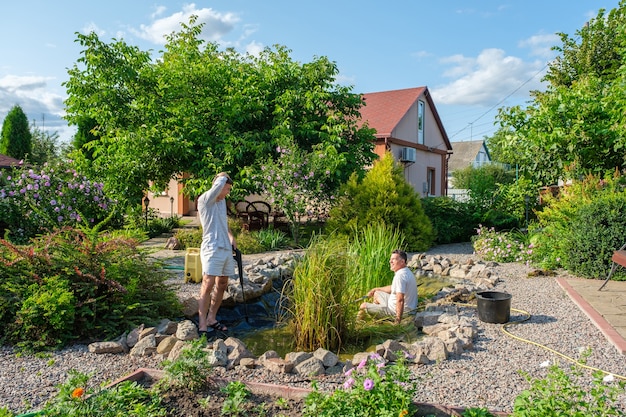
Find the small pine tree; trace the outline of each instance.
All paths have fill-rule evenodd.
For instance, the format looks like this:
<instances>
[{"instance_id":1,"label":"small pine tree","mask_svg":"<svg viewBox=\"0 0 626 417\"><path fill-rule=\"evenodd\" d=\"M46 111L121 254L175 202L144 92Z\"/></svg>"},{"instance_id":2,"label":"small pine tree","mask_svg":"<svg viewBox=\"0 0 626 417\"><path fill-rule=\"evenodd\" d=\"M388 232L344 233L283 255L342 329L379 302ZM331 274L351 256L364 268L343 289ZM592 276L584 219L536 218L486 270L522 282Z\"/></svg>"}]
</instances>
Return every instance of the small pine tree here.
<instances>
[{"instance_id":1,"label":"small pine tree","mask_svg":"<svg viewBox=\"0 0 626 417\"><path fill-rule=\"evenodd\" d=\"M0 139L0 153L18 159L23 159L32 152L32 135L30 131L28 121L26 116L19 105L15 105L8 113L2 125L2 135Z\"/></svg>"},{"instance_id":2,"label":"small pine tree","mask_svg":"<svg viewBox=\"0 0 626 417\"><path fill-rule=\"evenodd\" d=\"M404 237L407 251L425 251L432 245L435 235L430 221L424 212L419 196L404 178L400 167L396 165L391 154L387 152L384 157L376 162L373 167L360 182L355 174L343 187L339 203L330 212L330 216L326 229L349 235L353 234L355 230L363 229L366 225L380 223L395 227Z\"/></svg>"}]
</instances>

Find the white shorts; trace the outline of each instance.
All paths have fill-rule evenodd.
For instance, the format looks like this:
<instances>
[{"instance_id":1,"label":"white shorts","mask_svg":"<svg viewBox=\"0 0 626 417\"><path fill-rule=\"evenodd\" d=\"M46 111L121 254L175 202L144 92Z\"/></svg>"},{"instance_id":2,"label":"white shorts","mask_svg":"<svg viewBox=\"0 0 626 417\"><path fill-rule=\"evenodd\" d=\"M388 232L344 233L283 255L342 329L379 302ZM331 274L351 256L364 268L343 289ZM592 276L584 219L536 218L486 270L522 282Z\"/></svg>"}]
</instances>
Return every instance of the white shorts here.
<instances>
[{"instance_id":1,"label":"white shorts","mask_svg":"<svg viewBox=\"0 0 626 417\"><path fill-rule=\"evenodd\" d=\"M381 303L380 304L372 303L366 303L365 302L366 306L365 310L371 315L379 317L395 316L395 311L392 311L388 306L388 302L390 294L383 291L375 291L375 297L378 297Z\"/></svg>"},{"instance_id":2,"label":"white shorts","mask_svg":"<svg viewBox=\"0 0 626 417\"><path fill-rule=\"evenodd\" d=\"M211 276L230 276L235 275L235 262L233 258L233 254L231 249L225 249L221 248L213 249L208 249L202 245L201 250L202 273Z\"/></svg>"}]
</instances>

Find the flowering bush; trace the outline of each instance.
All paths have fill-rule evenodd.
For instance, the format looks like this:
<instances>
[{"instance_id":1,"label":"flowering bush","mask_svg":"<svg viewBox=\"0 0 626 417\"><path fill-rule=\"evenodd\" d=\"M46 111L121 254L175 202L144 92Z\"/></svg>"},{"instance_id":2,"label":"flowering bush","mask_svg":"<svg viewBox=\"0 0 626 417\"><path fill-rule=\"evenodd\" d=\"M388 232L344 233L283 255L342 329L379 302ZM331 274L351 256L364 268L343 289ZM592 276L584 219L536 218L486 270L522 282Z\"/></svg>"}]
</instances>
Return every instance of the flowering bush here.
<instances>
[{"instance_id":1,"label":"flowering bush","mask_svg":"<svg viewBox=\"0 0 626 417\"><path fill-rule=\"evenodd\" d=\"M330 203L334 198L328 187L331 176L331 159L323 152L315 152L307 153L293 146L280 146L275 149L279 155L276 160L268 159L261 167L261 173L252 177L253 182L267 196L270 203L283 210L291 225L295 239L298 239L296 226L304 217L309 218L325 219L330 208Z\"/></svg>"},{"instance_id":2,"label":"flowering bush","mask_svg":"<svg viewBox=\"0 0 626 417\"><path fill-rule=\"evenodd\" d=\"M410 380L410 373L402 359L388 366L380 355L372 354L355 368L346 371L346 380L341 388L330 394L324 394L315 389L307 398L303 416L325 416L402 417L414 415L414 408L413 397L415 393L415 386Z\"/></svg>"},{"instance_id":3,"label":"flowering bush","mask_svg":"<svg viewBox=\"0 0 626 417\"><path fill-rule=\"evenodd\" d=\"M103 190L103 184L91 181L74 170L62 164L52 165L45 164L39 171L22 166L8 173L0 173L0 218L4 224L0 225L9 230L10 239L17 242L24 242L37 235L64 226L88 225L93 226L109 216L114 207L114 201L107 197Z\"/></svg>"},{"instance_id":4,"label":"flowering bush","mask_svg":"<svg viewBox=\"0 0 626 417\"><path fill-rule=\"evenodd\" d=\"M526 238L522 233L508 232L496 232L494 228L487 228L479 225L476 235L472 237L472 241L475 252L484 259L489 261L504 262L531 262L533 251L533 244L526 244Z\"/></svg>"}]
</instances>

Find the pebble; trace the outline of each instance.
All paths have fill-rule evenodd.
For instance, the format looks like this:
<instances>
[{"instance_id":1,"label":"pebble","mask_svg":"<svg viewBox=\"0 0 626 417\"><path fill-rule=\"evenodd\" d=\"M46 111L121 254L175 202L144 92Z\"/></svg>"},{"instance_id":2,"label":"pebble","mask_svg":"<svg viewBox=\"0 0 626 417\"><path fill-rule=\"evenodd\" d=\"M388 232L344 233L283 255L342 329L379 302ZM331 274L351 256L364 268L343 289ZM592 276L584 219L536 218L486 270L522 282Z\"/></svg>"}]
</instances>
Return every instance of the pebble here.
<instances>
[{"instance_id":1,"label":"pebble","mask_svg":"<svg viewBox=\"0 0 626 417\"><path fill-rule=\"evenodd\" d=\"M505 263L494 268L495 273L501 278L495 290L512 294L511 321L522 321L526 316L517 309L531 314L530 319L506 327L516 338L505 334L500 324L485 323L478 320L475 308L462 306L461 312L476 319L480 331L474 349L442 362L425 365L411 365L410 369L417 384L415 401L461 407L483 407L495 411L511 412L515 398L530 386L520 372L526 372L533 378L544 378L549 370L548 364L557 364L567 370L574 364L558 354L578 360L582 351L590 350L586 365L616 375L614 383L626 379L626 361L587 317L569 298L552 277L526 277L531 268L523 264ZM134 357L122 354L90 354L85 345L75 345L62 350L42 355L18 355L9 347L0 347L0 407L7 407L15 413L38 409L57 392L57 385L66 381L70 370L94 374L90 383L95 386L113 381L140 368L157 368L159 364L155 357ZM295 374L280 375L270 373L262 369L236 369L228 371L218 368L217 376L310 388L312 380ZM479 258L471 254L471 246L460 244L437 247L430 250L428 254L439 254L455 259ZM339 388L344 380L343 375L318 376L318 388L329 391ZM578 367L582 374L577 384L590 389L593 380L592 371ZM626 394L621 394L617 403L626 416ZM181 286L191 293L191 289L196 287Z\"/></svg>"}]
</instances>

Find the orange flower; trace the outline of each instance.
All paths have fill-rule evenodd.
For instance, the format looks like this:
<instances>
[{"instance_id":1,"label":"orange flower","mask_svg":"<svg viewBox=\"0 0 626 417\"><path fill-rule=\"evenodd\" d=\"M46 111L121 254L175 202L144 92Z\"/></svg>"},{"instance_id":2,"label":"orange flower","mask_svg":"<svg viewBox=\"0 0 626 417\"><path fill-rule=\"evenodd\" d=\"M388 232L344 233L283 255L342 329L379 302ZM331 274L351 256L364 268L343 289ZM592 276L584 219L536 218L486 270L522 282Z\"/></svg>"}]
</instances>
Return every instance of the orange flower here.
<instances>
[{"instance_id":1,"label":"orange flower","mask_svg":"<svg viewBox=\"0 0 626 417\"><path fill-rule=\"evenodd\" d=\"M74 389L71 395L72 398L81 398L84 393L84 389L79 387L79 388Z\"/></svg>"},{"instance_id":2,"label":"orange flower","mask_svg":"<svg viewBox=\"0 0 626 417\"><path fill-rule=\"evenodd\" d=\"M408 415L408 410L402 410L399 415L399 417L404 417Z\"/></svg>"}]
</instances>

